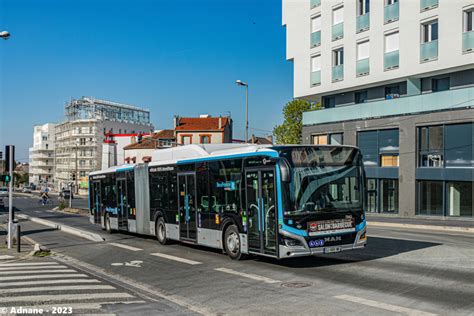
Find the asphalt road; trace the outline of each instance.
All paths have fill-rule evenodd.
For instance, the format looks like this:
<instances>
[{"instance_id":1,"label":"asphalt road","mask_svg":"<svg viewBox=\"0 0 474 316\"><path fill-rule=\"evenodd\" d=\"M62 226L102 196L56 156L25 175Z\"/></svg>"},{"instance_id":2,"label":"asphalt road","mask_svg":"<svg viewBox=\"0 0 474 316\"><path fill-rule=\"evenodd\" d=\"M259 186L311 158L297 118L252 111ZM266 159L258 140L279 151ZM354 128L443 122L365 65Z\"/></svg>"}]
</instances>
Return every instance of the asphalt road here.
<instances>
[{"instance_id":1,"label":"asphalt road","mask_svg":"<svg viewBox=\"0 0 474 316\"><path fill-rule=\"evenodd\" d=\"M46 208L35 205L34 199L16 198L15 204L24 214L43 217L101 233L106 238L105 242L95 243L30 222L22 222L22 229L26 235L53 250L61 260L92 273L99 273L105 281L119 280L124 289L133 293L139 289L147 290L170 304L177 314L187 312L191 313L239 315L243 314L260 315L290 314L303 315L395 315L399 314L412 315L474 315L474 234L469 235L400 229L370 228L367 248L363 250L322 256L282 260L253 257L242 261L233 261L218 251L206 248L174 244L163 246L152 238L126 234L104 234L100 229L88 223L88 218L75 215L48 212ZM149 303L135 305L133 310L137 314L150 313ZM164 308L161 312L157 309L155 314L166 313ZM127 314L118 309L117 314Z\"/></svg>"}]
</instances>

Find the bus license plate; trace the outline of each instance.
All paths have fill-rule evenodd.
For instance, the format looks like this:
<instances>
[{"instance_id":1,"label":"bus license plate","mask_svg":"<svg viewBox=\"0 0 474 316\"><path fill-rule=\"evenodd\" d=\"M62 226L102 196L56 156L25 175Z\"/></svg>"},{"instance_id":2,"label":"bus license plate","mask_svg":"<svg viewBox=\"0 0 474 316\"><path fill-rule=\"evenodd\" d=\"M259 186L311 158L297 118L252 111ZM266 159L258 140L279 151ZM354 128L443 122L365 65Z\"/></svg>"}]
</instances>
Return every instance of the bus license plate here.
<instances>
[{"instance_id":1,"label":"bus license plate","mask_svg":"<svg viewBox=\"0 0 474 316\"><path fill-rule=\"evenodd\" d=\"M340 247L325 247L324 249L324 253L326 254L333 253L341 252L342 248Z\"/></svg>"}]
</instances>

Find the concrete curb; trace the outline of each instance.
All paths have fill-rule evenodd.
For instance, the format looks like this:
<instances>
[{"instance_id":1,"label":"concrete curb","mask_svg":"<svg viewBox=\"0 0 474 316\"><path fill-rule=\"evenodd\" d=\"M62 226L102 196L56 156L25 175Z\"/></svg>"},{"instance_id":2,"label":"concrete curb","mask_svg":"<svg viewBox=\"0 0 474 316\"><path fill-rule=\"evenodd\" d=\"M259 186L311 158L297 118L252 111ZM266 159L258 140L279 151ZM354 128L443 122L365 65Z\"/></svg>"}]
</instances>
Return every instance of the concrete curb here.
<instances>
[{"instance_id":1,"label":"concrete curb","mask_svg":"<svg viewBox=\"0 0 474 316\"><path fill-rule=\"evenodd\" d=\"M36 223L44 225L76 236L84 238L88 240L96 242L101 242L105 239L98 234L82 230L65 225L59 224L58 223L43 219L22 214L16 214L17 218L26 219Z\"/></svg>"},{"instance_id":2,"label":"concrete curb","mask_svg":"<svg viewBox=\"0 0 474 316\"><path fill-rule=\"evenodd\" d=\"M397 228L407 228L425 230L437 231L450 232L467 233L474 234L474 228L466 227L445 226L427 225L396 223L379 222L373 221L367 221L368 226L388 227Z\"/></svg>"}]
</instances>

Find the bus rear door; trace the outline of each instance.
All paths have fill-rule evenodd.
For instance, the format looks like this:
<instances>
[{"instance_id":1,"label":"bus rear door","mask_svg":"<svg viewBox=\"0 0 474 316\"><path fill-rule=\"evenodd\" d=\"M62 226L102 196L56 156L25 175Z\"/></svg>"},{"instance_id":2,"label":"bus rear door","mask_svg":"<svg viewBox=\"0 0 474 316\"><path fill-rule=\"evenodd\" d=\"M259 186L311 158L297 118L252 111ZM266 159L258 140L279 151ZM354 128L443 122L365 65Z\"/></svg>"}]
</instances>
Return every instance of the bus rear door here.
<instances>
[{"instance_id":1,"label":"bus rear door","mask_svg":"<svg viewBox=\"0 0 474 316\"><path fill-rule=\"evenodd\" d=\"M179 196L178 201L180 224L180 239L184 241L196 241L197 234L196 223L196 198L195 173L187 173L185 174L178 174L178 180Z\"/></svg>"},{"instance_id":2,"label":"bus rear door","mask_svg":"<svg viewBox=\"0 0 474 316\"><path fill-rule=\"evenodd\" d=\"M102 205L101 188L101 184L100 180L98 181L91 181L91 186L90 190L91 194L90 199L91 207L90 222L93 223L101 223Z\"/></svg>"},{"instance_id":3,"label":"bus rear door","mask_svg":"<svg viewBox=\"0 0 474 316\"><path fill-rule=\"evenodd\" d=\"M129 205L128 207L127 189L126 182L125 173L121 174L117 174L117 179L118 211L117 213L118 227L119 230L128 230L128 211Z\"/></svg>"}]
</instances>

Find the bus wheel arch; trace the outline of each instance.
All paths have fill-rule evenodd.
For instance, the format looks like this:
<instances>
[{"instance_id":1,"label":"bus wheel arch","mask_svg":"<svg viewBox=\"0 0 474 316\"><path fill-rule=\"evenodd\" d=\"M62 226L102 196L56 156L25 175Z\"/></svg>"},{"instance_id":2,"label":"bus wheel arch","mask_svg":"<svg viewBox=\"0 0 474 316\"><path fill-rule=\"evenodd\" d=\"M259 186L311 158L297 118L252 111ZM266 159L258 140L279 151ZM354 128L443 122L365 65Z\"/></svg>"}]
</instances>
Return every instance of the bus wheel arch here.
<instances>
[{"instance_id":1,"label":"bus wheel arch","mask_svg":"<svg viewBox=\"0 0 474 316\"><path fill-rule=\"evenodd\" d=\"M166 227L164 218L162 214L159 214L156 219L155 224L155 236L160 244L165 245L168 243L168 239L166 235Z\"/></svg>"}]
</instances>

